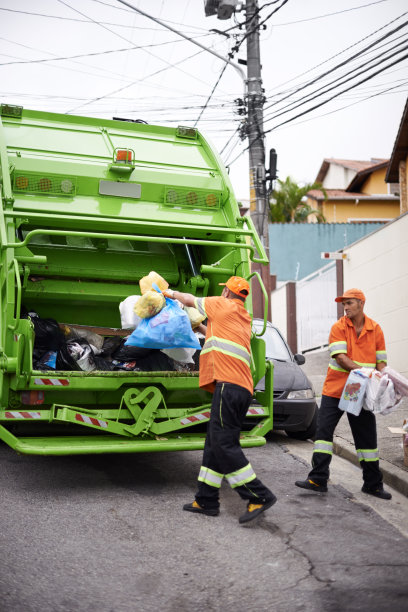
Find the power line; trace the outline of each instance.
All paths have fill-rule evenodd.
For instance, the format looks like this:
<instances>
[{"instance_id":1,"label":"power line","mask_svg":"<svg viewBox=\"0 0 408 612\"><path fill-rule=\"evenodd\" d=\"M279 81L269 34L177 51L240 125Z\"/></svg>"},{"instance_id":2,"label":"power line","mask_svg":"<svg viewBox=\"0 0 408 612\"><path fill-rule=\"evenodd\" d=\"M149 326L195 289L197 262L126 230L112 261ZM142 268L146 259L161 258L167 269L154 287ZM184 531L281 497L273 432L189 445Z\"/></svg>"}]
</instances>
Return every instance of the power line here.
<instances>
[{"instance_id":1,"label":"power line","mask_svg":"<svg viewBox=\"0 0 408 612\"><path fill-rule=\"evenodd\" d=\"M305 115L322 106L328 103L337 97L348 91L354 88L376 76L382 72L408 58L408 53L405 56L397 60L391 64L379 70L375 73L369 76L339 93L307 110L263 132L263 136L275 130L284 125L290 123L300 117ZM229 165L231 165L249 149L252 143L250 143L246 148L241 151L239 155L230 162L229 161ZM381 94L373 94L366 99L377 96ZM254 138L253 142L256 140ZM385 91L389 91L388 89Z\"/></svg>"},{"instance_id":2,"label":"power line","mask_svg":"<svg viewBox=\"0 0 408 612\"><path fill-rule=\"evenodd\" d=\"M370 38L407 14L408 14L408 11L406 11L380 28L379 28L351 45L345 48L341 51L337 53L302 73L272 88L272 90L282 86L305 75L335 58L356 46L362 42ZM281 93L286 93L285 91ZM275 95L280 95L279 93Z\"/></svg>"},{"instance_id":3,"label":"power line","mask_svg":"<svg viewBox=\"0 0 408 612\"><path fill-rule=\"evenodd\" d=\"M312 85L326 76L330 74L349 63L354 59L358 57L368 50L372 48L390 36L394 34L403 28L408 24L408 21L406 21L375 41L350 57L344 60L330 69L314 78L306 84L299 87L286 96L282 98L278 101L271 104L264 109L266 110L277 104L282 102L297 93Z\"/></svg>"},{"instance_id":4,"label":"power line","mask_svg":"<svg viewBox=\"0 0 408 612\"><path fill-rule=\"evenodd\" d=\"M293 21L291 22L274 24L274 27L285 26L305 22L316 20L328 17L337 15L355 10L366 8L390 0L377 0L365 5L361 5L357 7L352 7L348 9L344 9L340 11L335 12L310 18Z\"/></svg>"},{"instance_id":5,"label":"power line","mask_svg":"<svg viewBox=\"0 0 408 612\"><path fill-rule=\"evenodd\" d=\"M137 79L129 84L115 90L89 100L85 103L66 111L67 114L73 112L78 109L82 107L93 103L129 88L137 83L142 82L147 79L157 75L169 69L169 65L165 67L154 72L146 76L141 79ZM170 66L173 68L180 64L193 58L202 53L204 51L199 51L189 56Z\"/></svg>"},{"instance_id":6,"label":"power line","mask_svg":"<svg viewBox=\"0 0 408 612\"><path fill-rule=\"evenodd\" d=\"M219 76L214 86L213 87L211 92L207 99L207 100L194 124L194 127L196 127L209 103L213 94L214 94L215 90L217 87L226 69L228 64L224 64Z\"/></svg>"},{"instance_id":7,"label":"power line","mask_svg":"<svg viewBox=\"0 0 408 612\"><path fill-rule=\"evenodd\" d=\"M389 55L379 55L372 59L370 63L380 57L382 58L376 63L367 67L366 65L362 70L361 65L350 71L346 77L341 80L331 81L331 83L325 85L309 94L299 102L294 101L287 106L286 109L274 114L271 118L273 119L292 111L333 90L365 73L402 52L408 49L407 39L396 45L396 47L404 46L393 53L389 53ZM353 76L349 76L355 72L357 73ZM393 52L394 49L388 50ZM332 85L332 87L328 87L328 85Z\"/></svg>"},{"instance_id":8,"label":"power line","mask_svg":"<svg viewBox=\"0 0 408 612\"><path fill-rule=\"evenodd\" d=\"M331 97L326 100L299 114L283 122L264 132L266 134L289 122L293 121L298 118L326 104L334 99L339 96L348 91L373 78L382 72L408 58L408 54L405 55L379 70L347 88L335 94Z\"/></svg>"},{"instance_id":9,"label":"power line","mask_svg":"<svg viewBox=\"0 0 408 612\"><path fill-rule=\"evenodd\" d=\"M81 19L70 17L40 13L0 7L0 11L26 15L66 21L71 21L84 24L110 25L116 27L120 27L135 30L147 30L155 32L161 32L160 28L152 28L140 26L136 26L125 24L106 22L91 21L88 19ZM212 34L202 28L196 28L196 26L186 26L198 29L204 34L199 34L196 32L190 32L197 38L211 36ZM114 8L118 8L118 7L110 5L105 5ZM131 11L125 11L129 13Z\"/></svg>"}]
</instances>

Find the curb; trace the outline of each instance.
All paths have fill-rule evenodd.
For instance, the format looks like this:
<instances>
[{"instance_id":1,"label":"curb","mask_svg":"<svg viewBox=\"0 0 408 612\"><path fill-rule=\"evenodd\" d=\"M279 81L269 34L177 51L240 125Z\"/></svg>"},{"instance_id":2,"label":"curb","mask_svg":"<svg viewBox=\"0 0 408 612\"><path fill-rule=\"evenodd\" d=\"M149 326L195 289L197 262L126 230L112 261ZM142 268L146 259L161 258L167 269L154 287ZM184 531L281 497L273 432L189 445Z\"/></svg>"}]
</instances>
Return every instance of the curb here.
<instances>
[{"instance_id":1,"label":"curb","mask_svg":"<svg viewBox=\"0 0 408 612\"><path fill-rule=\"evenodd\" d=\"M408 473L389 463L380 457L380 468L383 475L383 481L403 495L408 497ZM359 461L357 457L354 445L346 440L334 436L333 449L335 454L347 460L357 466L359 466Z\"/></svg>"}]
</instances>

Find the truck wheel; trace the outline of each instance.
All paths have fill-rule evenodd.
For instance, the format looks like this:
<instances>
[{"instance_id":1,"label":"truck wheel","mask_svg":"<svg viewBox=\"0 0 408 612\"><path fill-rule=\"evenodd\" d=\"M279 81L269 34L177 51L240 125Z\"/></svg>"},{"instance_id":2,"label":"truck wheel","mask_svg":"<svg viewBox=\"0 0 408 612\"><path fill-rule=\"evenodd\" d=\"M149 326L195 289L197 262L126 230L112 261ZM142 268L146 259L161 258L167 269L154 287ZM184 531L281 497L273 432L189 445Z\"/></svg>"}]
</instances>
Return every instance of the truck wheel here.
<instances>
[{"instance_id":1,"label":"truck wheel","mask_svg":"<svg viewBox=\"0 0 408 612\"><path fill-rule=\"evenodd\" d=\"M300 440L305 440L310 439L314 440L316 432L317 420L318 409L316 404L315 411L311 422L309 426L306 430L297 432L290 431L286 432L289 437Z\"/></svg>"}]
</instances>

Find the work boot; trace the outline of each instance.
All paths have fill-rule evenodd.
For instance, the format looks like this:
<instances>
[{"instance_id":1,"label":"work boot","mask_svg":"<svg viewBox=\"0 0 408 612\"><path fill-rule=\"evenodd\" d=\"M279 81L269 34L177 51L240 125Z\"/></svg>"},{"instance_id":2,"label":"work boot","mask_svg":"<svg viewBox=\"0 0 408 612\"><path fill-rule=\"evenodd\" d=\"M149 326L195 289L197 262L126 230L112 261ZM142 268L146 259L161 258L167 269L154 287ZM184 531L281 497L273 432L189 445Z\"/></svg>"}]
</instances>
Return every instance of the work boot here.
<instances>
[{"instance_id":1,"label":"work boot","mask_svg":"<svg viewBox=\"0 0 408 612\"><path fill-rule=\"evenodd\" d=\"M195 513L204 514L210 516L218 516L220 512L219 508L204 508L199 505L196 501L191 502L193 503L187 504L183 505L183 510Z\"/></svg>"},{"instance_id":2,"label":"work boot","mask_svg":"<svg viewBox=\"0 0 408 612\"><path fill-rule=\"evenodd\" d=\"M266 510L276 503L277 499L275 495L272 494L272 497L270 498L262 504L256 504L252 502L249 502L245 513L239 517L239 523L245 523L250 521L254 519Z\"/></svg>"},{"instance_id":3,"label":"work boot","mask_svg":"<svg viewBox=\"0 0 408 612\"><path fill-rule=\"evenodd\" d=\"M323 493L328 491L328 489L326 485L321 485L317 484L308 478L307 480L303 481L296 481L295 484L298 487L316 492L320 492Z\"/></svg>"},{"instance_id":4,"label":"work boot","mask_svg":"<svg viewBox=\"0 0 408 612\"><path fill-rule=\"evenodd\" d=\"M385 500L389 500L392 499L392 495L384 490L382 485L376 488L372 489L371 489L365 485L364 484L361 490L365 493Z\"/></svg>"}]
</instances>

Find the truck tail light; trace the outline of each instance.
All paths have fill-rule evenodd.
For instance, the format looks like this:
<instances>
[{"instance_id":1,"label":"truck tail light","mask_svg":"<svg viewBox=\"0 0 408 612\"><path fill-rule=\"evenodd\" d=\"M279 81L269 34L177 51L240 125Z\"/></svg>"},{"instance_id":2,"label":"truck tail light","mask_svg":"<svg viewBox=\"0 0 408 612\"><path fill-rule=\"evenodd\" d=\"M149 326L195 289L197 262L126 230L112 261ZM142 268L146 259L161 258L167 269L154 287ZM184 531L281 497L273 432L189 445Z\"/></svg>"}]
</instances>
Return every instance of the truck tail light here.
<instances>
[{"instance_id":1,"label":"truck tail light","mask_svg":"<svg viewBox=\"0 0 408 612\"><path fill-rule=\"evenodd\" d=\"M188 192L186 195L186 200L189 205L193 205L197 203L198 199L197 193L193 192Z\"/></svg>"},{"instance_id":2,"label":"truck tail light","mask_svg":"<svg viewBox=\"0 0 408 612\"><path fill-rule=\"evenodd\" d=\"M21 401L23 405L39 405L43 404L44 400L44 392L42 391L24 391L22 392L21 393Z\"/></svg>"},{"instance_id":3,"label":"truck tail light","mask_svg":"<svg viewBox=\"0 0 408 612\"><path fill-rule=\"evenodd\" d=\"M17 188L21 190L26 190L29 184L29 181L27 177L23 176L18 176L15 183Z\"/></svg>"},{"instance_id":4,"label":"truck tail light","mask_svg":"<svg viewBox=\"0 0 408 612\"><path fill-rule=\"evenodd\" d=\"M48 192L51 191L52 187L52 184L50 179L46 177L44 177L39 180L38 185L39 190L42 191Z\"/></svg>"},{"instance_id":5,"label":"truck tail light","mask_svg":"<svg viewBox=\"0 0 408 612\"><path fill-rule=\"evenodd\" d=\"M215 194L214 194L211 193L206 196L206 204L211 207L217 205L217 198Z\"/></svg>"},{"instance_id":6,"label":"truck tail light","mask_svg":"<svg viewBox=\"0 0 408 612\"><path fill-rule=\"evenodd\" d=\"M116 157L115 161L118 162L124 162L128 163L132 161L132 151L128 149L118 149L116 152Z\"/></svg>"}]
</instances>

